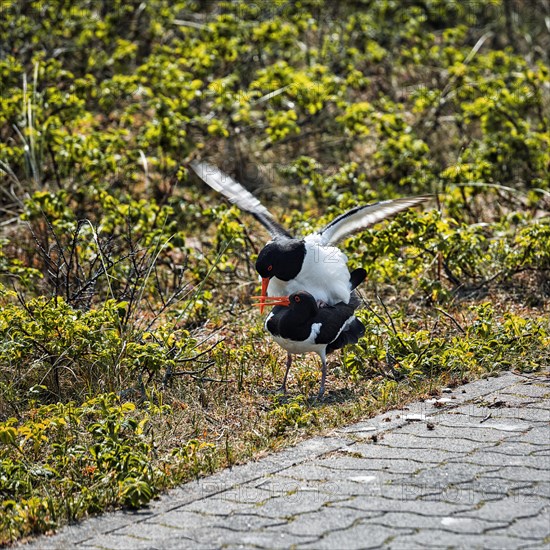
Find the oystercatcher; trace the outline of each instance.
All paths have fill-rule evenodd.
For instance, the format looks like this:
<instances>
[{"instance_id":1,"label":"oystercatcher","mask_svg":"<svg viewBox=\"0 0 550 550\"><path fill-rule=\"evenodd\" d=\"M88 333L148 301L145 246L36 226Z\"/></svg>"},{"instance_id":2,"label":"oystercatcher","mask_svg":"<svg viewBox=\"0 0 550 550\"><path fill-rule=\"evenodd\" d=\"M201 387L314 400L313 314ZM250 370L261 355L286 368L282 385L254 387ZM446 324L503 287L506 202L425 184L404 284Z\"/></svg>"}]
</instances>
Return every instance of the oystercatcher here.
<instances>
[{"instance_id":1,"label":"oystercatcher","mask_svg":"<svg viewBox=\"0 0 550 550\"><path fill-rule=\"evenodd\" d=\"M337 304L320 308L316 300L309 292L299 291L288 296L274 297L267 298L265 305L271 305L275 306L266 319L265 324L266 329L277 343L287 351L287 360L286 369L281 389L286 393L286 384L288 375L292 362L292 355L315 352L320 356L322 364L322 375L318 398L322 397L324 393L327 367L326 362L327 354L346 345L355 343L365 334L365 326L353 315L359 305L359 301L355 292L351 293L348 303L342 301Z\"/></svg>"},{"instance_id":2,"label":"oystercatcher","mask_svg":"<svg viewBox=\"0 0 550 550\"><path fill-rule=\"evenodd\" d=\"M193 161L190 166L208 185L225 196L242 210L251 214L267 229L273 238L259 253L256 263L256 269L262 279L261 297L289 295L305 289L317 300L319 305L334 305L340 302L348 303L351 295L351 284L346 255L334 245L353 233L427 200L431 196L421 196L384 201L373 204L358 206L340 215L320 230L301 239L295 238L276 221L264 205L240 184L214 166L204 162ZM263 305L261 301L259 310L263 313Z\"/></svg>"}]
</instances>

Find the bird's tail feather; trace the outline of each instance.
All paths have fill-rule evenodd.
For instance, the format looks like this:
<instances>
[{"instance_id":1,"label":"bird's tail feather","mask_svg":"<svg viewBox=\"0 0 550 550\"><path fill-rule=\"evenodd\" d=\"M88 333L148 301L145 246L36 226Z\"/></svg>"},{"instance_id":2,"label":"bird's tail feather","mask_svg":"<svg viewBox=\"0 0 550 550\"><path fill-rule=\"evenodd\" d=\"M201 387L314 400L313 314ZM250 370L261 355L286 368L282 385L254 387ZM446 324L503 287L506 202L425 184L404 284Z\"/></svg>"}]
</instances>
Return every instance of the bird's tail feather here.
<instances>
[{"instance_id":1,"label":"bird's tail feather","mask_svg":"<svg viewBox=\"0 0 550 550\"><path fill-rule=\"evenodd\" d=\"M350 273L350 276L351 290L353 290L366 279L367 271L363 268L357 268Z\"/></svg>"}]
</instances>

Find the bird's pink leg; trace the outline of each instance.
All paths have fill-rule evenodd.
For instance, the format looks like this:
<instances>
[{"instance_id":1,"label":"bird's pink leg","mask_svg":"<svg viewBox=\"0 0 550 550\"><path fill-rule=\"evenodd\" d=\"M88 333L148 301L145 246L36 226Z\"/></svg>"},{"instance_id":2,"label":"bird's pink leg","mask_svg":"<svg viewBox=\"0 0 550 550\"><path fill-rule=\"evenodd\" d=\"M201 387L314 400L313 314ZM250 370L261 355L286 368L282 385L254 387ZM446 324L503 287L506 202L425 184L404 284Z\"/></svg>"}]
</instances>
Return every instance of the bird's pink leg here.
<instances>
[{"instance_id":1,"label":"bird's pink leg","mask_svg":"<svg viewBox=\"0 0 550 550\"><path fill-rule=\"evenodd\" d=\"M325 384L327 372L326 357L324 353L322 356L321 354L322 366L322 375L320 389L317 396L318 399L321 399L323 396L325 388Z\"/></svg>"},{"instance_id":2,"label":"bird's pink leg","mask_svg":"<svg viewBox=\"0 0 550 550\"><path fill-rule=\"evenodd\" d=\"M292 355L289 353L287 353L287 360L286 369L282 384L281 389L285 394L286 392L286 384L288 375L292 362Z\"/></svg>"}]
</instances>

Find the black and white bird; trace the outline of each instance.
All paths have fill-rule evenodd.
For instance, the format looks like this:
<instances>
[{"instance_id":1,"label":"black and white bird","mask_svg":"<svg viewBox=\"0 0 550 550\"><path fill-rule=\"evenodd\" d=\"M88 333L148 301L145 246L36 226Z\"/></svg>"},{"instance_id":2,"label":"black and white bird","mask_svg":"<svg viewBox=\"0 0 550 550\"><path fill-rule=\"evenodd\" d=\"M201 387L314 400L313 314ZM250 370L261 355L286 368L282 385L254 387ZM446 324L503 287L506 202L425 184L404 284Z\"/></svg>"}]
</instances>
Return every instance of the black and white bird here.
<instances>
[{"instance_id":1,"label":"black and white bird","mask_svg":"<svg viewBox=\"0 0 550 550\"><path fill-rule=\"evenodd\" d=\"M305 289L321 304L333 305L343 302L347 304L350 300L352 284L345 254L335 245L351 234L383 220L427 200L430 196L421 196L384 201L373 204L357 206L337 217L321 229L302 238L295 238L276 221L264 205L240 184L214 166L204 162L192 161L191 166L198 176L214 189L222 194L242 210L251 214L268 230L272 238L259 253L256 263L256 269L262 279L262 297L271 296L287 296ZM260 312L264 308L260 303Z\"/></svg>"},{"instance_id":2,"label":"black and white bird","mask_svg":"<svg viewBox=\"0 0 550 550\"><path fill-rule=\"evenodd\" d=\"M309 292L299 291L288 296L276 297L269 297L266 304L275 306L266 319L265 324L266 329L277 343L287 351L287 364L281 390L286 392L286 384L288 375L292 362L292 354L302 354L310 352L315 352L320 356L322 364L322 375L318 398L322 397L324 393L327 372L326 355L332 351L357 342L365 334L365 326L353 315L359 305L359 301L356 294L352 292L347 304L342 301L336 304L320 308L316 300Z\"/></svg>"}]
</instances>

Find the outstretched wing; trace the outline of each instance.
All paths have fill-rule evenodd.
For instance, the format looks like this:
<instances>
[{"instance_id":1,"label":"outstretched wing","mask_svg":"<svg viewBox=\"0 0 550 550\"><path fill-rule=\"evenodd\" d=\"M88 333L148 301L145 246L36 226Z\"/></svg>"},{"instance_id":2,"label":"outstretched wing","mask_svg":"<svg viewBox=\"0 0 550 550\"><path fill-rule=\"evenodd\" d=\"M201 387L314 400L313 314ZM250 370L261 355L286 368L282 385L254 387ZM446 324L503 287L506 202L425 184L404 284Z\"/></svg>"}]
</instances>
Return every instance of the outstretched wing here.
<instances>
[{"instance_id":1,"label":"outstretched wing","mask_svg":"<svg viewBox=\"0 0 550 550\"><path fill-rule=\"evenodd\" d=\"M204 162L192 161L191 166L200 178L211 187L223 195L242 210L249 213L257 219L269 232L274 237L291 237L291 235L280 225L275 221L266 207L262 205L260 201L241 185L216 167Z\"/></svg>"},{"instance_id":2,"label":"outstretched wing","mask_svg":"<svg viewBox=\"0 0 550 550\"><path fill-rule=\"evenodd\" d=\"M432 197L428 195L384 201L369 205L359 206L352 209L339 216L319 231L318 232L321 238L321 244L326 245L332 245L337 243L351 234L383 220L411 207L419 204Z\"/></svg>"}]
</instances>

